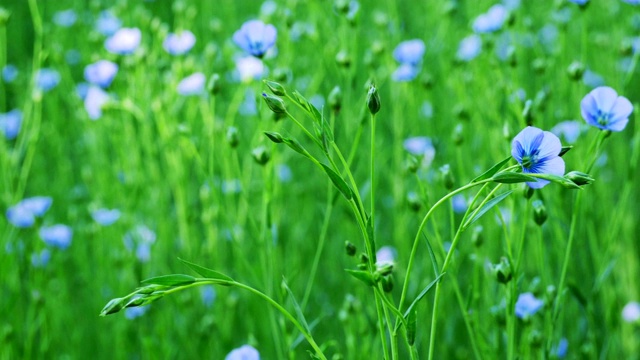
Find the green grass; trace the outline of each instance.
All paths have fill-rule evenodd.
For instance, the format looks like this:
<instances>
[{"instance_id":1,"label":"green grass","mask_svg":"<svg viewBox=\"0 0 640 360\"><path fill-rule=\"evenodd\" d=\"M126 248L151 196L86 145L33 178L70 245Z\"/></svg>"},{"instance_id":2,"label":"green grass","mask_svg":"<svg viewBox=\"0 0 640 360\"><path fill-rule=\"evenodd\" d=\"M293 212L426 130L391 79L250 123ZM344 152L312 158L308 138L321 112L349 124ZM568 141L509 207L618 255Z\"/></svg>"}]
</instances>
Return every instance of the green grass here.
<instances>
[{"instance_id":1,"label":"green grass","mask_svg":"<svg viewBox=\"0 0 640 360\"><path fill-rule=\"evenodd\" d=\"M3 215L0 223L0 358L223 358L231 350L249 342L265 359L308 358L311 348L293 325L263 300L237 287L218 286L212 306L203 306L200 287L182 291L151 304L144 316L129 321L123 315L97 316L108 300L131 293L146 278L174 273L194 274L178 257L209 267L264 292L296 316L294 303L282 284L284 278L312 329L310 333L329 359L384 358L374 291L344 271L356 268L360 258L345 255L345 240L366 253L365 242L351 207L320 167L284 145L272 144L263 132L274 131L298 140L313 156L328 164L322 152L290 118L277 121L259 94L269 90L261 81L237 83L231 77L239 50L230 38L245 20L260 17L260 1L109 2L12 0L2 5L12 15L0 28L0 68L11 63L20 70L14 83L0 82L0 114L18 107L25 115L17 140L0 140L0 209L2 213L25 197L52 196L52 207L33 228L17 229ZM365 106L369 79L376 83L382 104L375 120L375 244L397 249L393 290L387 298L398 307L416 231L430 207L448 193L437 169L449 163L456 189L510 155L512 138L528 124L522 114L525 103L512 95L520 89L533 101L532 124L547 131L564 119L582 120L579 102L592 88L567 76L568 65L578 60L635 105L640 97L637 70L626 72L619 65L631 57L625 46L639 33L637 8L619 1L594 1L583 11L568 1L541 2L525 1L513 13L513 22L497 33L484 35L482 55L466 64L454 60L460 40L471 33L472 20L493 5L493 1L463 2L362 1L355 23L336 12L331 1L278 1L276 14L260 18L278 29L277 56L265 59L270 78L308 98L318 95L325 99L324 119L333 126L336 145L347 158L353 152L352 173L366 212L370 213L371 120ZM628 126L605 141L591 174L597 181L581 190L569 190L552 183L526 200L522 184L500 186L515 191L472 226L482 225L482 244L472 244L473 229L461 233L452 260L440 283L437 315L433 317L434 289L417 304L415 356L428 359L432 319L436 319L434 358L543 358L563 337L569 341L568 359L638 358L638 325L623 322L621 308L640 297L637 211L640 195L635 184L640 144L634 114ZM462 218L445 202L431 217L421 235L402 310L436 277L426 240L431 244L439 270ZM86 64L109 58L121 67L108 91L116 99L96 122L90 120L75 90ZM109 55L93 25L100 11L110 7L126 26L142 30L141 48L132 56ZM426 51L418 79L403 84L390 78L397 65L391 54L399 42L415 38L425 40ZM38 236L39 226L58 223L73 227L73 244L66 250L51 248L51 261L43 268L32 267L31 254L48 247ZM407 170L408 154L401 143L410 136L430 136L437 151L433 163L415 174ZM175 90L180 79L196 71L220 75L220 90L212 96L180 97ZM587 171L599 131L592 127L583 132L564 158L568 170ZM124 246L124 235L143 224L156 234L149 262L142 262ZM198 40L189 54L173 58L161 47L165 34L181 29L191 30ZM519 294L531 290L546 305L527 322L515 318L512 305ZM33 95L33 70L42 67L56 68L63 78L58 86L40 97ZM519 265L508 285L499 284L489 268L503 257L519 259ZM123 214L114 225L102 227L91 218L92 209L117 207ZM70 29L57 26L52 21L55 11L73 8L79 19ZM507 37L515 41L515 63L498 60L494 50ZM577 220L563 291L558 294L573 215ZM542 198L549 216L541 227L533 221L531 201ZM541 28L553 23L559 32L551 49L538 41ZM295 118L313 133L312 120L288 99L285 106ZM248 89L256 96L257 115L239 114ZM326 100L335 85L341 88L342 110L334 113ZM250 152L264 145L272 157L265 166L257 165ZM290 37L297 23L307 23L315 30L295 41ZM399 332L398 358L410 358L403 331ZM230 127L238 128L238 147L231 147L226 136ZM68 64L64 55L73 48L81 54L78 64ZM348 68L335 62L337 53L345 50L351 60ZM280 181L277 170L284 164L292 171L290 181ZM421 209L414 211L406 199L410 192L418 194ZM565 25L551 19L562 9L572 15ZM33 10L42 18L42 38L33 23ZM236 193L222 191L228 182L237 182L241 190ZM431 118L421 114L425 101L434 108ZM537 59L546 65L541 72L533 68ZM472 199L479 187L463 193ZM334 149L332 158L343 171Z\"/></svg>"}]
</instances>

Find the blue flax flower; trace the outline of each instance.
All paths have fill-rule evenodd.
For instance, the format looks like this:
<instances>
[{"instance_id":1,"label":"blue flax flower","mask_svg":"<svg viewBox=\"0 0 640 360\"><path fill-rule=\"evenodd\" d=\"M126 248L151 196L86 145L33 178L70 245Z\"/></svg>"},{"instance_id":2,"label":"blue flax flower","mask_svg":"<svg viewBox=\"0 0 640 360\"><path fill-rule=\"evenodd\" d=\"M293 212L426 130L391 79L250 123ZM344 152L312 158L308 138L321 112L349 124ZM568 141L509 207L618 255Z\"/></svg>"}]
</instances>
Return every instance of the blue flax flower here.
<instances>
[{"instance_id":1,"label":"blue flax flower","mask_svg":"<svg viewBox=\"0 0 640 360\"><path fill-rule=\"evenodd\" d=\"M97 31L106 36L110 36L114 34L117 30L121 28L121 21L114 15L108 11L102 11L99 15L96 23L96 27Z\"/></svg>"},{"instance_id":2,"label":"blue flax flower","mask_svg":"<svg viewBox=\"0 0 640 360\"><path fill-rule=\"evenodd\" d=\"M481 52L482 48L482 41L479 35L473 34L463 39L460 43L456 54L456 58L461 61L467 62L472 60L478 56Z\"/></svg>"},{"instance_id":3,"label":"blue flax flower","mask_svg":"<svg viewBox=\"0 0 640 360\"><path fill-rule=\"evenodd\" d=\"M177 87L178 94L185 96L200 95L204 94L206 78L204 74L200 72L198 72L186 77L180 81Z\"/></svg>"},{"instance_id":4,"label":"blue flax flower","mask_svg":"<svg viewBox=\"0 0 640 360\"><path fill-rule=\"evenodd\" d=\"M536 313L543 307L544 303L542 300L536 298L532 293L528 292L519 295L518 299L515 305L515 314L518 318L523 319L527 318L534 315Z\"/></svg>"},{"instance_id":5,"label":"blue flax flower","mask_svg":"<svg viewBox=\"0 0 640 360\"><path fill-rule=\"evenodd\" d=\"M22 121L23 116L21 111L17 109L4 113L0 114L0 132L3 133L7 140L12 140L16 138L19 133L21 127Z\"/></svg>"},{"instance_id":6,"label":"blue flax flower","mask_svg":"<svg viewBox=\"0 0 640 360\"><path fill-rule=\"evenodd\" d=\"M103 226L107 226L112 224L116 222L120 218L121 214L120 210L114 209L106 209L97 209L91 213L93 219L99 224Z\"/></svg>"},{"instance_id":7,"label":"blue flax flower","mask_svg":"<svg viewBox=\"0 0 640 360\"><path fill-rule=\"evenodd\" d=\"M236 31L233 36L233 41L241 48L248 53L259 58L263 57L266 52L275 45L277 34L276 28L270 24L265 24L259 20L251 20L244 23L239 30Z\"/></svg>"},{"instance_id":8,"label":"blue flax flower","mask_svg":"<svg viewBox=\"0 0 640 360\"><path fill-rule=\"evenodd\" d=\"M522 167L523 173L548 174L564 176L565 166L564 160L558 156L562 147L559 138L553 133L529 126L520 132L514 139L512 143L512 155ZM537 179L537 181L527 183L530 187L536 189L541 188L548 184L549 180Z\"/></svg>"},{"instance_id":9,"label":"blue flax flower","mask_svg":"<svg viewBox=\"0 0 640 360\"><path fill-rule=\"evenodd\" d=\"M50 207L52 203L52 199L48 197L37 196L37 197L26 198L8 209L6 214L8 221L17 227L24 228L32 226L35 221L35 217L42 217Z\"/></svg>"},{"instance_id":10,"label":"blue flax flower","mask_svg":"<svg viewBox=\"0 0 640 360\"><path fill-rule=\"evenodd\" d=\"M2 78L6 83L10 83L14 81L17 77L19 72L16 66L11 64L6 64L2 69Z\"/></svg>"},{"instance_id":11,"label":"blue flax flower","mask_svg":"<svg viewBox=\"0 0 640 360\"><path fill-rule=\"evenodd\" d=\"M102 109L104 105L108 102L110 98L108 94L100 88L96 86L89 86L84 101L84 105L90 119L93 120L98 120L102 115Z\"/></svg>"},{"instance_id":12,"label":"blue flax flower","mask_svg":"<svg viewBox=\"0 0 640 360\"><path fill-rule=\"evenodd\" d=\"M414 39L412 40L404 41L397 45L393 52L393 56L395 60L402 64L409 64L415 66L419 64L425 52L425 45L423 41L419 39Z\"/></svg>"},{"instance_id":13,"label":"blue flax flower","mask_svg":"<svg viewBox=\"0 0 640 360\"><path fill-rule=\"evenodd\" d=\"M105 88L109 87L118 71L118 65L110 61L106 60L101 60L91 64L87 65L84 70L84 77L89 83Z\"/></svg>"},{"instance_id":14,"label":"blue flax flower","mask_svg":"<svg viewBox=\"0 0 640 360\"><path fill-rule=\"evenodd\" d=\"M571 2L577 4L581 6L583 6L587 4L589 0L568 0Z\"/></svg>"},{"instance_id":15,"label":"blue flax flower","mask_svg":"<svg viewBox=\"0 0 640 360\"><path fill-rule=\"evenodd\" d=\"M232 350L225 358L225 360L259 360L260 358L259 352L256 349L249 345L244 345L240 347Z\"/></svg>"},{"instance_id":16,"label":"blue flax flower","mask_svg":"<svg viewBox=\"0 0 640 360\"><path fill-rule=\"evenodd\" d=\"M58 26L67 28L72 26L76 23L77 19L77 15L74 10L70 9L69 10L59 11L54 14L53 18L53 22Z\"/></svg>"},{"instance_id":17,"label":"blue flax flower","mask_svg":"<svg viewBox=\"0 0 640 360\"><path fill-rule=\"evenodd\" d=\"M501 4L496 4L490 8L487 12L478 16L474 21L472 26L473 30L477 33L489 33L494 32L501 29L508 16L508 12L505 6Z\"/></svg>"},{"instance_id":18,"label":"blue flax flower","mask_svg":"<svg viewBox=\"0 0 640 360\"><path fill-rule=\"evenodd\" d=\"M68 226L59 224L48 227L42 227L39 232L41 239L47 244L64 250L64 249L68 248L71 243L73 233L71 228Z\"/></svg>"},{"instance_id":19,"label":"blue flax flower","mask_svg":"<svg viewBox=\"0 0 640 360\"><path fill-rule=\"evenodd\" d=\"M181 55L187 53L195 44L196 40L195 36L191 31L185 30L178 34L172 33L168 34L163 43L163 47L169 54L174 55Z\"/></svg>"},{"instance_id":20,"label":"blue flax flower","mask_svg":"<svg viewBox=\"0 0 640 360\"><path fill-rule=\"evenodd\" d=\"M640 4L640 0L621 0L624 2L628 4L634 5L638 5Z\"/></svg>"},{"instance_id":21,"label":"blue flax flower","mask_svg":"<svg viewBox=\"0 0 640 360\"><path fill-rule=\"evenodd\" d=\"M114 54L125 55L132 54L138 47L140 43L141 39L141 31L137 28L121 28L105 41L105 47L109 52Z\"/></svg>"},{"instance_id":22,"label":"blue flax flower","mask_svg":"<svg viewBox=\"0 0 640 360\"><path fill-rule=\"evenodd\" d=\"M48 68L43 68L37 71L36 78L36 84L39 89L45 92L51 90L56 87L60 83L61 77L58 71Z\"/></svg>"},{"instance_id":23,"label":"blue flax flower","mask_svg":"<svg viewBox=\"0 0 640 360\"><path fill-rule=\"evenodd\" d=\"M581 104L581 113L587 124L597 127L603 130L618 131L622 131L627 125L629 115L633 112L633 107L630 101L626 98L618 95L614 89L604 86L593 90L582 99Z\"/></svg>"}]
</instances>

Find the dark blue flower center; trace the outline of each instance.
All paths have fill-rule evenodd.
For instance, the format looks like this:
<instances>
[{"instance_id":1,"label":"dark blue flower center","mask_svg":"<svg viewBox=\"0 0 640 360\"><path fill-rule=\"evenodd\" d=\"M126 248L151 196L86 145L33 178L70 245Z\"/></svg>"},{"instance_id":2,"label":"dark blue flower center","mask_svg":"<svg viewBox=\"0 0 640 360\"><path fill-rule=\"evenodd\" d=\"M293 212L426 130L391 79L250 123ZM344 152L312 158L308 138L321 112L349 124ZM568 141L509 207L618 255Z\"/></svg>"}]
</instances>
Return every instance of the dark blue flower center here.
<instances>
[{"instance_id":1,"label":"dark blue flower center","mask_svg":"<svg viewBox=\"0 0 640 360\"><path fill-rule=\"evenodd\" d=\"M525 169L530 170L535 167L538 162L539 152L541 151L538 149L536 149L531 152L532 153L526 154L522 157L522 165Z\"/></svg>"},{"instance_id":2,"label":"dark blue flower center","mask_svg":"<svg viewBox=\"0 0 640 360\"><path fill-rule=\"evenodd\" d=\"M602 110L598 110L597 115L597 121L600 125L604 126L608 124L611 116L611 114L609 113L602 112Z\"/></svg>"}]
</instances>

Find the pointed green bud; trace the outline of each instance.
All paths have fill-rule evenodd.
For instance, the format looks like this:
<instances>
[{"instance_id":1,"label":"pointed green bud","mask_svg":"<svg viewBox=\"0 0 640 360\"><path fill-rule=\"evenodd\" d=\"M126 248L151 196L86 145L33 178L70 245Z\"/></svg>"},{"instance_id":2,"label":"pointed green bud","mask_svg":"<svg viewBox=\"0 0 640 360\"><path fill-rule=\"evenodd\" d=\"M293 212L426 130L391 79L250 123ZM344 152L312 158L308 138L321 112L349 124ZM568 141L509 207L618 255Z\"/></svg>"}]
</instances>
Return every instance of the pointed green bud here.
<instances>
[{"instance_id":1,"label":"pointed green bud","mask_svg":"<svg viewBox=\"0 0 640 360\"><path fill-rule=\"evenodd\" d=\"M345 249L348 256L354 256L356 253L357 249L355 245L348 241L345 241Z\"/></svg>"},{"instance_id":2,"label":"pointed green bud","mask_svg":"<svg viewBox=\"0 0 640 360\"><path fill-rule=\"evenodd\" d=\"M215 73L213 74L212 74L207 83L207 89L211 95L215 95L219 93L221 87L220 84L220 78L219 74Z\"/></svg>"},{"instance_id":3,"label":"pointed green bud","mask_svg":"<svg viewBox=\"0 0 640 360\"><path fill-rule=\"evenodd\" d=\"M474 227L472 232L471 239L472 244L476 246L476 247L480 247L483 243L484 240L483 235L483 227L480 225Z\"/></svg>"},{"instance_id":4,"label":"pointed green bud","mask_svg":"<svg viewBox=\"0 0 640 360\"><path fill-rule=\"evenodd\" d=\"M328 97L328 104L332 110L336 113L337 113L341 110L342 102L342 94L341 89L339 86L335 86L329 94Z\"/></svg>"},{"instance_id":5,"label":"pointed green bud","mask_svg":"<svg viewBox=\"0 0 640 360\"><path fill-rule=\"evenodd\" d=\"M530 199L533 195L535 191L534 189L526 185L522 185L524 186L524 196L526 199Z\"/></svg>"},{"instance_id":6,"label":"pointed green bud","mask_svg":"<svg viewBox=\"0 0 640 360\"><path fill-rule=\"evenodd\" d=\"M511 265L509 261L506 257L502 257L499 263L493 266L493 271L498 281L503 284L507 284L512 278L513 274Z\"/></svg>"},{"instance_id":7,"label":"pointed green bud","mask_svg":"<svg viewBox=\"0 0 640 360\"><path fill-rule=\"evenodd\" d=\"M454 129L452 136L452 140L454 144L458 146L462 144L464 140L463 133L463 125L459 122Z\"/></svg>"},{"instance_id":8,"label":"pointed green bud","mask_svg":"<svg viewBox=\"0 0 640 360\"><path fill-rule=\"evenodd\" d=\"M567 73L570 79L576 81L578 81L582 79L585 71L585 65L578 61L575 61L571 63L567 69Z\"/></svg>"},{"instance_id":9,"label":"pointed green bud","mask_svg":"<svg viewBox=\"0 0 640 360\"><path fill-rule=\"evenodd\" d=\"M415 156L411 155L406 159L405 163L405 167L408 171L415 174L420 167L420 160Z\"/></svg>"},{"instance_id":10,"label":"pointed green bud","mask_svg":"<svg viewBox=\"0 0 640 360\"><path fill-rule=\"evenodd\" d=\"M382 277L381 282L383 289L386 293L390 293L393 290L394 284L393 276L392 275L389 275Z\"/></svg>"},{"instance_id":11,"label":"pointed green bud","mask_svg":"<svg viewBox=\"0 0 640 360\"><path fill-rule=\"evenodd\" d=\"M365 253L361 253L360 258L361 263L364 264L368 264L369 262L369 258Z\"/></svg>"},{"instance_id":12,"label":"pointed green bud","mask_svg":"<svg viewBox=\"0 0 640 360\"><path fill-rule=\"evenodd\" d=\"M533 111L532 107L533 103L529 98L528 100L526 100L524 108L522 114L523 118L528 126L532 126L534 118L533 117Z\"/></svg>"},{"instance_id":13,"label":"pointed green bud","mask_svg":"<svg viewBox=\"0 0 640 360\"><path fill-rule=\"evenodd\" d=\"M265 165L269 160L270 156L269 152L267 148L263 146L260 146L252 150L252 155L257 163L261 165Z\"/></svg>"},{"instance_id":14,"label":"pointed green bud","mask_svg":"<svg viewBox=\"0 0 640 360\"><path fill-rule=\"evenodd\" d=\"M529 337L529 343L532 347L537 348L541 346L543 342L543 337L540 331L534 329L530 332Z\"/></svg>"},{"instance_id":15,"label":"pointed green bud","mask_svg":"<svg viewBox=\"0 0 640 360\"><path fill-rule=\"evenodd\" d=\"M119 312L122 308L124 308L126 298L114 298L107 303L100 313L100 316L104 316L112 314Z\"/></svg>"},{"instance_id":16,"label":"pointed green bud","mask_svg":"<svg viewBox=\"0 0 640 360\"><path fill-rule=\"evenodd\" d=\"M276 132L264 132L265 135L273 142L278 144L283 142L284 141L283 136Z\"/></svg>"},{"instance_id":17,"label":"pointed green bud","mask_svg":"<svg viewBox=\"0 0 640 360\"><path fill-rule=\"evenodd\" d=\"M547 217L547 213L546 208L544 204L541 200L536 200L532 202L533 212L533 217L536 224L540 226L546 221Z\"/></svg>"},{"instance_id":18,"label":"pointed green bud","mask_svg":"<svg viewBox=\"0 0 640 360\"><path fill-rule=\"evenodd\" d=\"M444 187L448 190L450 191L453 189L454 185L454 179L449 164L446 164L439 168Z\"/></svg>"},{"instance_id":19,"label":"pointed green bud","mask_svg":"<svg viewBox=\"0 0 640 360\"><path fill-rule=\"evenodd\" d=\"M564 177L579 186L587 185L592 183L596 180L589 175L585 173L577 171L572 171L568 173L564 176Z\"/></svg>"},{"instance_id":20,"label":"pointed green bud","mask_svg":"<svg viewBox=\"0 0 640 360\"><path fill-rule=\"evenodd\" d=\"M286 112L284 101L278 97L264 93L262 93L262 95L268 107L276 114L285 114Z\"/></svg>"},{"instance_id":21,"label":"pointed green bud","mask_svg":"<svg viewBox=\"0 0 640 360\"><path fill-rule=\"evenodd\" d=\"M348 0L335 0L334 3L334 9L335 9L337 13L346 14L348 13L349 9L349 5L350 1Z\"/></svg>"},{"instance_id":22,"label":"pointed green bud","mask_svg":"<svg viewBox=\"0 0 640 360\"><path fill-rule=\"evenodd\" d=\"M367 96L367 106L371 114L374 115L379 112L381 105L379 95L376 87L373 83L371 86L370 84L369 90Z\"/></svg>"},{"instance_id":23,"label":"pointed green bud","mask_svg":"<svg viewBox=\"0 0 640 360\"><path fill-rule=\"evenodd\" d=\"M509 46L507 49L507 62L511 67L515 67L517 66L517 62L516 49L514 46Z\"/></svg>"},{"instance_id":24,"label":"pointed green bud","mask_svg":"<svg viewBox=\"0 0 640 360\"><path fill-rule=\"evenodd\" d=\"M347 68L351 65L351 59L347 51L345 50L341 50L336 54L336 58L335 59L337 64L340 66Z\"/></svg>"},{"instance_id":25,"label":"pointed green bud","mask_svg":"<svg viewBox=\"0 0 640 360\"><path fill-rule=\"evenodd\" d=\"M238 146L239 142L239 137L238 130L236 127L230 126L227 130L226 137L227 141L232 148L236 148Z\"/></svg>"},{"instance_id":26,"label":"pointed green bud","mask_svg":"<svg viewBox=\"0 0 640 360\"><path fill-rule=\"evenodd\" d=\"M502 130L503 136L506 140L511 141L512 137L513 139L513 134L509 125L506 121L503 125L503 129Z\"/></svg>"},{"instance_id":27,"label":"pointed green bud","mask_svg":"<svg viewBox=\"0 0 640 360\"><path fill-rule=\"evenodd\" d=\"M377 268L376 273L378 273L382 276L386 276L392 273L393 269L393 263L387 262L380 264Z\"/></svg>"},{"instance_id":28,"label":"pointed green bud","mask_svg":"<svg viewBox=\"0 0 640 360\"><path fill-rule=\"evenodd\" d=\"M560 153L557 155L560 157L564 156L565 154L573 148L573 146L563 146L561 149Z\"/></svg>"},{"instance_id":29,"label":"pointed green bud","mask_svg":"<svg viewBox=\"0 0 640 360\"><path fill-rule=\"evenodd\" d=\"M286 92L283 86L280 84L276 82L267 80L263 80L264 83L274 95L279 96L285 96Z\"/></svg>"},{"instance_id":30,"label":"pointed green bud","mask_svg":"<svg viewBox=\"0 0 640 360\"><path fill-rule=\"evenodd\" d=\"M412 191L407 194L407 201L410 209L416 212L418 212L420 209L422 205L419 195L415 192Z\"/></svg>"}]
</instances>

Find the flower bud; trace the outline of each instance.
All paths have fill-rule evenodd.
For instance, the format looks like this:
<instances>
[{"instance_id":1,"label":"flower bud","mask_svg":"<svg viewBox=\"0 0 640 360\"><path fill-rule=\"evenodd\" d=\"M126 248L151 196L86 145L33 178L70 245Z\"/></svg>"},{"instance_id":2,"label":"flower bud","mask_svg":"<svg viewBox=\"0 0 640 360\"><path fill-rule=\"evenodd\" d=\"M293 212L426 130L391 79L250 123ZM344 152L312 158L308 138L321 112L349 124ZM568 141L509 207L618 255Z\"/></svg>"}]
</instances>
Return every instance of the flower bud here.
<instances>
[{"instance_id":1,"label":"flower bud","mask_svg":"<svg viewBox=\"0 0 640 360\"><path fill-rule=\"evenodd\" d=\"M207 83L207 89L211 95L215 95L219 93L221 87L220 84L220 78L219 74L215 73L213 74L212 74Z\"/></svg>"},{"instance_id":2,"label":"flower bud","mask_svg":"<svg viewBox=\"0 0 640 360\"><path fill-rule=\"evenodd\" d=\"M381 281L383 289L386 293L390 293L393 290L394 284L393 276L392 275L389 275L382 277Z\"/></svg>"},{"instance_id":3,"label":"flower bud","mask_svg":"<svg viewBox=\"0 0 640 360\"><path fill-rule=\"evenodd\" d=\"M544 59L540 58L537 58L533 60L532 65L533 70L538 74L542 74L545 72L547 65Z\"/></svg>"},{"instance_id":4,"label":"flower bud","mask_svg":"<svg viewBox=\"0 0 640 360\"><path fill-rule=\"evenodd\" d=\"M513 274L511 265L509 261L506 257L502 257L499 263L493 266L493 271L499 283L506 284L512 279Z\"/></svg>"},{"instance_id":5,"label":"flower bud","mask_svg":"<svg viewBox=\"0 0 640 360\"><path fill-rule=\"evenodd\" d=\"M529 343L531 346L536 348L541 346L543 341L543 337L540 331L534 329L530 332L529 337Z\"/></svg>"},{"instance_id":6,"label":"flower bud","mask_svg":"<svg viewBox=\"0 0 640 360\"><path fill-rule=\"evenodd\" d=\"M266 147L262 146L260 146L252 150L252 154L256 162L261 165L265 165L269 160L270 156L269 152Z\"/></svg>"},{"instance_id":7,"label":"flower bud","mask_svg":"<svg viewBox=\"0 0 640 360\"><path fill-rule=\"evenodd\" d=\"M278 97L264 93L262 95L268 107L276 114L285 114L286 112L285 106L283 100Z\"/></svg>"},{"instance_id":8,"label":"flower bud","mask_svg":"<svg viewBox=\"0 0 640 360\"><path fill-rule=\"evenodd\" d=\"M420 167L420 160L415 156L409 156L405 162L405 167L408 171L415 174Z\"/></svg>"},{"instance_id":9,"label":"flower bud","mask_svg":"<svg viewBox=\"0 0 640 360\"><path fill-rule=\"evenodd\" d=\"M482 232L484 228L480 225L474 227L471 237L472 244L479 248L482 244L484 240Z\"/></svg>"},{"instance_id":10,"label":"flower bud","mask_svg":"<svg viewBox=\"0 0 640 360\"><path fill-rule=\"evenodd\" d=\"M463 125L459 122L454 129L452 136L452 140L455 145L460 145L462 144L464 139L463 134Z\"/></svg>"},{"instance_id":11,"label":"flower bud","mask_svg":"<svg viewBox=\"0 0 640 360\"><path fill-rule=\"evenodd\" d=\"M454 106L453 110L454 114L458 119L467 121L470 119L470 115L468 111L464 105L462 104L458 104Z\"/></svg>"},{"instance_id":12,"label":"flower bud","mask_svg":"<svg viewBox=\"0 0 640 360\"><path fill-rule=\"evenodd\" d=\"M337 64L340 66L347 68L349 67L351 63L351 59L347 51L343 50L336 54L336 58L335 59Z\"/></svg>"},{"instance_id":13,"label":"flower bud","mask_svg":"<svg viewBox=\"0 0 640 360\"><path fill-rule=\"evenodd\" d=\"M280 84L276 82L267 80L264 80L264 83L274 95L279 96L285 96L286 94L284 87Z\"/></svg>"},{"instance_id":14,"label":"flower bud","mask_svg":"<svg viewBox=\"0 0 640 360\"><path fill-rule=\"evenodd\" d=\"M231 126L227 129L226 138L229 144L232 148L236 148L239 143L239 139L238 130L236 127Z\"/></svg>"},{"instance_id":15,"label":"flower bud","mask_svg":"<svg viewBox=\"0 0 640 360\"><path fill-rule=\"evenodd\" d=\"M568 173L564 176L564 177L579 186L586 185L590 184L596 180L589 175L585 173L577 171L572 171Z\"/></svg>"},{"instance_id":16,"label":"flower bud","mask_svg":"<svg viewBox=\"0 0 640 360\"><path fill-rule=\"evenodd\" d=\"M265 135L273 142L278 144L283 142L284 140L281 134L280 134L276 132L264 132Z\"/></svg>"},{"instance_id":17,"label":"flower bud","mask_svg":"<svg viewBox=\"0 0 640 360\"><path fill-rule=\"evenodd\" d=\"M382 276L386 276L391 274L393 270L393 263L387 262L385 262L377 266L376 274L377 273L378 273Z\"/></svg>"},{"instance_id":18,"label":"flower bud","mask_svg":"<svg viewBox=\"0 0 640 360\"><path fill-rule=\"evenodd\" d=\"M454 185L454 179L450 169L450 164L446 164L439 168L442 178L443 184L447 190L451 191L453 189Z\"/></svg>"},{"instance_id":19,"label":"flower bud","mask_svg":"<svg viewBox=\"0 0 640 360\"><path fill-rule=\"evenodd\" d=\"M540 226L546 221L547 217L547 213L546 208L544 204L541 200L536 200L532 202L533 212L533 217L536 224Z\"/></svg>"},{"instance_id":20,"label":"flower bud","mask_svg":"<svg viewBox=\"0 0 640 360\"><path fill-rule=\"evenodd\" d=\"M349 241L345 241L345 246L346 252L348 256L354 256L357 250L356 246L350 242Z\"/></svg>"},{"instance_id":21,"label":"flower bud","mask_svg":"<svg viewBox=\"0 0 640 360\"><path fill-rule=\"evenodd\" d=\"M407 202L409 206L410 209L416 212L420 210L422 204L418 195L416 192L409 192L407 195Z\"/></svg>"},{"instance_id":22,"label":"flower bud","mask_svg":"<svg viewBox=\"0 0 640 360\"><path fill-rule=\"evenodd\" d=\"M368 264L369 262L369 258L365 253L361 253L360 258L362 264Z\"/></svg>"},{"instance_id":23,"label":"flower bud","mask_svg":"<svg viewBox=\"0 0 640 360\"><path fill-rule=\"evenodd\" d=\"M372 84L371 86L370 84L369 90L367 96L367 105L369 110L372 115L374 115L379 112L380 108L381 105L379 95L376 86Z\"/></svg>"},{"instance_id":24,"label":"flower bud","mask_svg":"<svg viewBox=\"0 0 640 360\"><path fill-rule=\"evenodd\" d=\"M334 8L336 11L337 12L343 14L347 14L349 10L349 6L350 0L335 0L334 3Z\"/></svg>"},{"instance_id":25,"label":"flower bud","mask_svg":"<svg viewBox=\"0 0 640 360\"><path fill-rule=\"evenodd\" d=\"M533 195L535 191L534 189L526 185L524 185L524 196L526 199L530 199Z\"/></svg>"},{"instance_id":26,"label":"flower bud","mask_svg":"<svg viewBox=\"0 0 640 360\"><path fill-rule=\"evenodd\" d=\"M328 104L332 110L336 113L340 111L342 104L342 94L341 89L339 86L335 86L329 94L328 97Z\"/></svg>"},{"instance_id":27,"label":"flower bud","mask_svg":"<svg viewBox=\"0 0 640 360\"><path fill-rule=\"evenodd\" d=\"M585 66L581 62L575 61L571 63L567 69L567 73L570 79L576 81L577 81L581 80L585 71Z\"/></svg>"}]
</instances>

